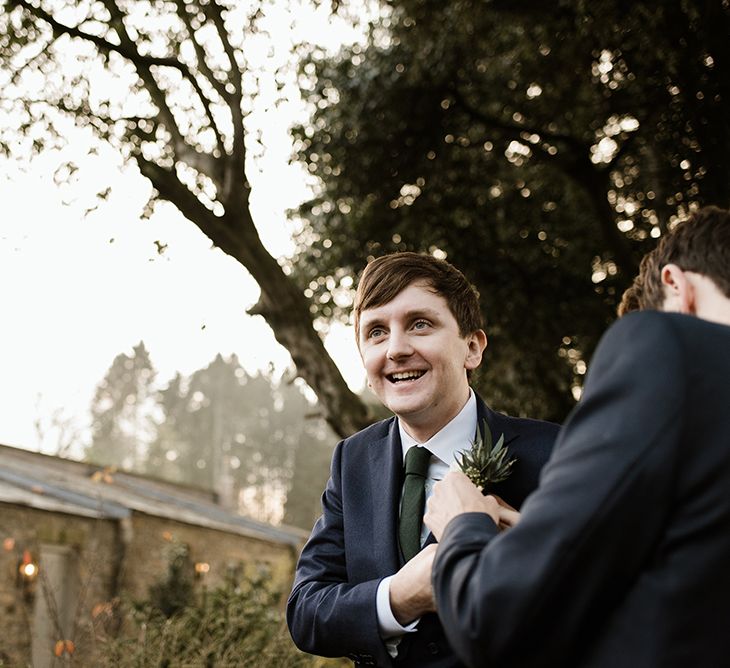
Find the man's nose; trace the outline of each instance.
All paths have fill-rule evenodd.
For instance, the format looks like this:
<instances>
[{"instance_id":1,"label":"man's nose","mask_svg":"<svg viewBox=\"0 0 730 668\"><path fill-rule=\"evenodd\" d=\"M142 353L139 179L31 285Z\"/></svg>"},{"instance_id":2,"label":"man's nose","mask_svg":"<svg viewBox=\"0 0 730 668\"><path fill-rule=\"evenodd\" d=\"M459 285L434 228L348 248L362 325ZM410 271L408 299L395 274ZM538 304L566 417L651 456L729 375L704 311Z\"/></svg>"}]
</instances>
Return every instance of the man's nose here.
<instances>
[{"instance_id":1,"label":"man's nose","mask_svg":"<svg viewBox=\"0 0 730 668\"><path fill-rule=\"evenodd\" d=\"M409 356L414 352L410 342L409 338L405 332L391 330L388 341L387 357L392 360L397 360L397 359Z\"/></svg>"}]
</instances>

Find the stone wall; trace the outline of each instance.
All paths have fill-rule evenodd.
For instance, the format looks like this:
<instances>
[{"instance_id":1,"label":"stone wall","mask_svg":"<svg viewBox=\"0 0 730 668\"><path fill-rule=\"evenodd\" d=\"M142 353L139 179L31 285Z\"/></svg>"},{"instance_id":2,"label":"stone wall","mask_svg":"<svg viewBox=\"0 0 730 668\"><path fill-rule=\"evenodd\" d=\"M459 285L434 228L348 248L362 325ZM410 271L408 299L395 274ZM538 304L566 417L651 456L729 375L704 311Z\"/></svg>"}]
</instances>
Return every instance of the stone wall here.
<instances>
[{"instance_id":1,"label":"stone wall","mask_svg":"<svg viewBox=\"0 0 730 668\"><path fill-rule=\"evenodd\" d=\"M95 602L108 600L114 583L117 531L116 522L68 515L6 504L0 504L0 539L2 543L0 554L0 657L9 665L25 665L30 661L37 604L46 603L51 613L49 637L43 656L34 656L34 668L50 664L55 641L74 638L76 647L75 655L83 666L91 650L91 621L90 612ZM84 587L72 593L76 600L67 604L74 609L54 611L57 604L50 593L54 586L48 580L40 562L44 546L65 546L73 558L77 571L74 575ZM36 578L23 578L18 569L25 556L30 557L33 563L39 564L40 569ZM80 597L83 601L77 615L76 604Z\"/></svg>"},{"instance_id":2,"label":"stone wall","mask_svg":"<svg viewBox=\"0 0 730 668\"><path fill-rule=\"evenodd\" d=\"M117 597L131 601L148 599L151 586L163 580L167 575L172 551L176 546L188 545L190 561L201 564L195 586L212 588L223 583L227 574L243 575L263 566L271 573L272 582L284 592L288 591L296 557L294 548L274 542L196 526L137 513L122 521L93 519L8 504L0 505L0 665L29 665L32 656L34 668L52 666L55 641L73 640L75 665L92 665L96 634L101 630L114 632L114 603ZM67 585L62 597L58 584L46 583L46 591L53 589L75 610L54 611L54 604L43 596L44 576L43 559L44 549L49 570L57 575L65 563L76 572L68 574L68 578L77 578L78 586ZM25 553L41 568L36 579L24 580L18 572ZM57 620L70 620L65 629L58 629ZM45 615L55 618L44 622L41 618ZM79 612L69 598L75 598ZM46 649L40 657L40 645Z\"/></svg>"},{"instance_id":3,"label":"stone wall","mask_svg":"<svg viewBox=\"0 0 730 668\"><path fill-rule=\"evenodd\" d=\"M191 562L208 565L208 571L199 575L199 584L211 588L224 583L227 574L238 571L242 565L244 572L263 566L272 573L272 583L287 590L291 582L296 556L294 549L289 546L234 534L140 514L134 514L124 561L124 569L122 575L122 590L133 599L147 599L150 586L159 581L167 572L173 547L182 544L189 546Z\"/></svg>"}]
</instances>

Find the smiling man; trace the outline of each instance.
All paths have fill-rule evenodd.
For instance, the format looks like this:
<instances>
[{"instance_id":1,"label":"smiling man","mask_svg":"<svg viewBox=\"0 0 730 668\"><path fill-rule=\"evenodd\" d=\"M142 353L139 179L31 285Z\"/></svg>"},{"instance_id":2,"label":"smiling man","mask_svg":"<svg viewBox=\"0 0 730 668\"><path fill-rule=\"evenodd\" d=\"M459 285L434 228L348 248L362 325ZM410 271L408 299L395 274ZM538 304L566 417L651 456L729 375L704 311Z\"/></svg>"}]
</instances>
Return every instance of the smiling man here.
<instances>
[{"instance_id":1,"label":"smiling man","mask_svg":"<svg viewBox=\"0 0 730 668\"><path fill-rule=\"evenodd\" d=\"M348 656L358 665L438 667L462 666L449 647L436 615L430 576L434 538L422 525L424 502L434 484L446 474L458 454L469 448L479 425L486 423L495 442L502 434L510 455L516 459L510 478L488 489L518 509L537 484L540 471L549 456L558 426L541 421L513 418L491 411L469 386L468 374L480 364L487 343L475 289L458 270L445 261L414 253L396 253L373 260L363 272L355 300L355 327L358 345L371 389L395 417L377 423L339 443L334 452L330 478L322 498L323 512L302 552L287 609L288 624L294 641L304 651L325 656Z\"/></svg>"}]
</instances>

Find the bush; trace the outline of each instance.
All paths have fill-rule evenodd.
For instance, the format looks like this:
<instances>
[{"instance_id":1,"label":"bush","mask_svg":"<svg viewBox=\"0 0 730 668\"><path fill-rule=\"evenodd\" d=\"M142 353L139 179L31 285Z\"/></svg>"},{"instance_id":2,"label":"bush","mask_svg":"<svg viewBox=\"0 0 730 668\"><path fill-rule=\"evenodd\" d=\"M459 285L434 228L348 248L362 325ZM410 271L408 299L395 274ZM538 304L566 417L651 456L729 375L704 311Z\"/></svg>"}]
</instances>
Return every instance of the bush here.
<instances>
[{"instance_id":1,"label":"bush","mask_svg":"<svg viewBox=\"0 0 730 668\"><path fill-rule=\"evenodd\" d=\"M350 662L334 662L309 656L298 651L289 637L280 604L280 593L275 591L267 584L265 574L247 579L237 585L232 582L204 594L198 602L179 609L168 617L151 601L133 605L123 604L121 612L124 618L123 630L119 637L99 639L99 666L106 668L146 668L270 666L302 667L346 665Z\"/></svg>"}]
</instances>

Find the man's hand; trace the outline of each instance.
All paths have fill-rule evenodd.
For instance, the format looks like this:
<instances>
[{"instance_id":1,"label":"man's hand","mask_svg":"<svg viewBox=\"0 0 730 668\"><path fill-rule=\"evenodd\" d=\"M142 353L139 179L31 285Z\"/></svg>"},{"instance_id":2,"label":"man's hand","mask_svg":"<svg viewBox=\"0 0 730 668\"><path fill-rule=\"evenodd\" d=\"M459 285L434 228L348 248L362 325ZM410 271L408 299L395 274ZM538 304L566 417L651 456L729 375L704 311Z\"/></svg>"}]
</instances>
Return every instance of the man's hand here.
<instances>
[{"instance_id":1,"label":"man's hand","mask_svg":"<svg viewBox=\"0 0 730 668\"><path fill-rule=\"evenodd\" d=\"M432 564L437 546L433 544L427 546L406 563L393 577L390 582L390 603L392 612L396 619L401 625L406 625L426 613L436 611L434 596L431 581Z\"/></svg>"},{"instance_id":2,"label":"man's hand","mask_svg":"<svg viewBox=\"0 0 730 668\"><path fill-rule=\"evenodd\" d=\"M467 512L480 512L488 514L496 524L500 525L500 506L497 500L491 496L482 496L481 492L469 479L466 475L460 472L449 472L444 478L434 486L433 492L427 503L427 511L424 517L424 522L433 533L437 540L440 540L446 526L455 516Z\"/></svg>"},{"instance_id":3,"label":"man's hand","mask_svg":"<svg viewBox=\"0 0 730 668\"><path fill-rule=\"evenodd\" d=\"M496 495L492 495L499 505L499 520L498 525L501 531L514 527L521 520L521 513L514 508L498 496Z\"/></svg>"}]
</instances>

